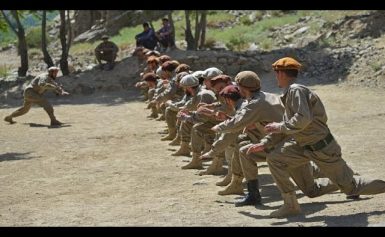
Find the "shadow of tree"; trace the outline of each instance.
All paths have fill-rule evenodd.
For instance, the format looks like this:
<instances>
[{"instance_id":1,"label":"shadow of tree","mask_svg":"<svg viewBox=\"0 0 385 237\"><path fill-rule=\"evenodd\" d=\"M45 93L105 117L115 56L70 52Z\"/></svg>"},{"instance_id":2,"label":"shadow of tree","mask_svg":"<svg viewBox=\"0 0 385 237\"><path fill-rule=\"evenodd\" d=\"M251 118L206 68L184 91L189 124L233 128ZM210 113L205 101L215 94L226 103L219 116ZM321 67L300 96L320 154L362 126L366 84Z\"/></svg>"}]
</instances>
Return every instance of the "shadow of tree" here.
<instances>
[{"instance_id":1,"label":"shadow of tree","mask_svg":"<svg viewBox=\"0 0 385 237\"><path fill-rule=\"evenodd\" d=\"M26 160L34 158L36 158L37 157L29 156L30 152L22 153L16 153L10 152L12 153L8 153L0 154L0 162L6 161L19 160ZM38 157L40 157L39 155Z\"/></svg>"}]
</instances>

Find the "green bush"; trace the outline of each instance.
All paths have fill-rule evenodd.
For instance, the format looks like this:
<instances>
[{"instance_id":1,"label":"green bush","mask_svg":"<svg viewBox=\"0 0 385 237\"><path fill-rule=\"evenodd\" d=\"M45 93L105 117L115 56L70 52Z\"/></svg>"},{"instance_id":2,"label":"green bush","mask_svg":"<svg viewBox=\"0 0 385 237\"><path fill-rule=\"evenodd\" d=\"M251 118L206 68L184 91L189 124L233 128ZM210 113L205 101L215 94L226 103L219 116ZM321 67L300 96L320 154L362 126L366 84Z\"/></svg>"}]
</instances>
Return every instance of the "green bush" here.
<instances>
[{"instance_id":1,"label":"green bush","mask_svg":"<svg viewBox=\"0 0 385 237\"><path fill-rule=\"evenodd\" d=\"M211 48L215 46L216 40L213 38L208 38L205 40L204 47L207 48Z\"/></svg>"},{"instance_id":2,"label":"green bush","mask_svg":"<svg viewBox=\"0 0 385 237\"><path fill-rule=\"evenodd\" d=\"M3 64L5 65L0 65L0 77L5 77L9 74L10 68L10 66Z\"/></svg>"},{"instance_id":3,"label":"green bush","mask_svg":"<svg viewBox=\"0 0 385 237\"><path fill-rule=\"evenodd\" d=\"M233 50L240 51L248 47L248 43L244 37L240 36L241 37L236 37L232 36L229 41L226 45L230 50Z\"/></svg>"},{"instance_id":4,"label":"green bush","mask_svg":"<svg viewBox=\"0 0 385 237\"><path fill-rule=\"evenodd\" d=\"M33 27L26 33L26 37L27 43L28 48L41 48L41 36L42 32L40 27ZM50 39L47 35L47 45L49 44L50 40Z\"/></svg>"},{"instance_id":5,"label":"green bush","mask_svg":"<svg viewBox=\"0 0 385 237\"><path fill-rule=\"evenodd\" d=\"M240 22L244 25L249 26L253 24L253 23L250 19L248 15L245 15L240 18Z\"/></svg>"}]
</instances>

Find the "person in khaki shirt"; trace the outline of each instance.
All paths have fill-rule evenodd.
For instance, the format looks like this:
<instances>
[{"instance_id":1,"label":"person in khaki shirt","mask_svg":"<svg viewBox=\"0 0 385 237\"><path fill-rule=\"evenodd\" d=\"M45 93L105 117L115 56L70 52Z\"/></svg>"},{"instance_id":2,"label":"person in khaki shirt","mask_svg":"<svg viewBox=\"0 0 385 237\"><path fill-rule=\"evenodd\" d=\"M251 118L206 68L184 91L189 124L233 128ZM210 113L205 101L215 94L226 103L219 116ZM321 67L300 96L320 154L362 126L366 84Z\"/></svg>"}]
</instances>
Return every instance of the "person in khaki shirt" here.
<instances>
[{"instance_id":1,"label":"person in khaki shirt","mask_svg":"<svg viewBox=\"0 0 385 237\"><path fill-rule=\"evenodd\" d=\"M190 154L189 144L191 140L191 131L193 126L193 122L189 118L192 112L197 110L198 104L203 103L209 104L213 103L216 99L215 95L212 91L204 89L202 87L199 83L199 79L194 76L190 74L185 76L181 79L180 84L191 95L191 99L181 108L177 115L178 118L182 121L180 127L180 132L181 140L180 149L176 152L172 154L173 156L188 155ZM190 169L199 165L194 161L198 161L199 157L193 157L194 162L182 167L182 169Z\"/></svg>"},{"instance_id":2,"label":"person in khaki shirt","mask_svg":"<svg viewBox=\"0 0 385 237\"><path fill-rule=\"evenodd\" d=\"M223 133L227 133L240 134L247 127L253 124L263 124L274 121L280 121L283 113L283 108L277 96L272 94L261 91L260 79L257 74L251 71L243 71L236 75L235 80L239 87L240 93L242 97L249 101L248 104L237 110L233 118L226 120L212 128L215 131ZM259 186L257 177L252 178L246 177L248 190L247 196L241 201L236 203L237 206L246 205L255 205L260 204L261 198L258 186ZM230 184L221 194L233 193L237 190L240 190L244 173L241 160L238 154L233 161L233 176ZM253 133L258 140L263 137L260 132ZM264 160L266 155L264 153L260 153L258 161ZM256 164L252 166L254 171L257 170ZM242 150L242 147L237 146ZM257 174L259 172L253 172Z\"/></svg>"},{"instance_id":3,"label":"person in khaki shirt","mask_svg":"<svg viewBox=\"0 0 385 237\"><path fill-rule=\"evenodd\" d=\"M52 106L47 99L43 97L44 92L48 90L52 90L61 95L70 95L55 81L59 68L55 67L51 67L48 69L48 73L44 73L39 75L33 79L29 85L25 88L24 93L24 103L22 107L12 113L12 114L5 117L4 120L12 124L14 123L13 118L21 116L25 114L29 111L33 104L37 104L41 106L46 111L50 118L51 122L51 126L55 126L62 125L62 123L58 121L54 115L54 110Z\"/></svg>"},{"instance_id":4,"label":"person in khaki shirt","mask_svg":"<svg viewBox=\"0 0 385 237\"><path fill-rule=\"evenodd\" d=\"M272 144L276 144L274 149L268 154L267 159L268 165L274 180L283 197L284 204L277 210L271 213L270 217L279 218L302 213L296 197L294 184L290 180L290 176L300 189L313 184L310 169L303 169L301 165L311 160L317 165L322 173L338 186L339 189L346 194L355 196L362 195L371 195L385 192L385 181L381 180L371 180L365 179L359 176L355 176L352 170L341 157L341 148L331 133L327 125L327 117L325 109L321 100L315 93L306 87L295 82L301 64L292 58L287 57L278 60L272 66L275 71L279 87L285 89L281 99L285 108L284 116L282 121L270 123L265 126L265 131L270 134L263 138L260 143L251 146L247 152L252 153L261 151L272 146ZM310 197L319 196L331 190L326 190L324 185L314 186L313 195L306 194ZM288 140L282 140L288 137L293 138Z\"/></svg>"}]
</instances>

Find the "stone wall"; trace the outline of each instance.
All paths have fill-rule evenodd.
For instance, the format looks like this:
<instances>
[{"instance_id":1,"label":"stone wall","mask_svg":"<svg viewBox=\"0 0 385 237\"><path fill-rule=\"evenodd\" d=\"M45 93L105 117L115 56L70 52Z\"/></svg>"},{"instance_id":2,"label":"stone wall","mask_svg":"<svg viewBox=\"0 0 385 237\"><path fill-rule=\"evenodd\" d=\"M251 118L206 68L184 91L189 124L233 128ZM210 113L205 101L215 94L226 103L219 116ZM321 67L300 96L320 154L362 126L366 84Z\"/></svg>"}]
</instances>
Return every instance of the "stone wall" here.
<instances>
[{"instance_id":1,"label":"stone wall","mask_svg":"<svg viewBox=\"0 0 385 237\"><path fill-rule=\"evenodd\" d=\"M68 91L72 94L90 95L96 92L109 92L132 89L134 84L139 80L140 69L139 60L135 57L127 57L116 64L115 68L111 71L103 71L96 68L67 76L61 77L57 79L64 87ZM215 52L217 51L189 51L176 50L167 54L181 63L185 63L189 65L193 71L200 70L204 70L210 67L216 67L220 69L225 73L233 77L240 71L246 70L250 70L261 73L271 70L264 63L261 56L254 53L244 54L225 51ZM31 76L27 81L21 80L6 83L2 85L3 87L9 85L8 89L0 93L0 98L13 98L17 99L22 98L22 91L32 78Z\"/></svg>"}]
</instances>

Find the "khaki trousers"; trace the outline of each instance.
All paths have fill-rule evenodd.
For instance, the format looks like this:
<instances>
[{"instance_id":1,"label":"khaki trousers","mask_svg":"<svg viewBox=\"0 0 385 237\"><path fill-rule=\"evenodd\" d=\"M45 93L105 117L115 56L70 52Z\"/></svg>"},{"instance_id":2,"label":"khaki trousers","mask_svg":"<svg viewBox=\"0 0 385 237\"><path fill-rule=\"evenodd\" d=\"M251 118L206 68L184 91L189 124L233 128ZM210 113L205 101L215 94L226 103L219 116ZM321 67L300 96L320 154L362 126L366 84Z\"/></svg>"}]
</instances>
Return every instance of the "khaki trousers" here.
<instances>
[{"instance_id":1,"label":"khaki trousers","mask_svg":"<svg viewBox=\"0 0 385 237\"><path fill-rule=\"evenodd\" d=\"M318 151L313 151L305 150L294 141L286 141L281 143L272 152L267 155L267 160L272 175L277 185L281 192L286 193L291 192L295 190L293 183L288 179L291 177L297 185L307 196L312 197L320 196L337 188L347 195L365 195L376 194L385 192L385 181L381 180L370 180L357 176L353 176L354 172L352 170L341 157L341 148L337 142L334 140L324 148ZM313 177L311 165L309 161L313 161L319 168L322 173L331 180L321 179L314 180Z\"/></svg>"},{"instance_id":2,"label":"khaki trousers","mask_svg":"<svg viewBox=\"0 0 385 237\"><path fill-rule=\"evenodd\" d=\"M33 104L37 104L42 107L46 111L49 116L51 120L55 120L54 111L53 107L52 106L48 101L48 100L41 95L35 92L32 88L29 88L24 91L24 102L22 107L15 111L11 114L12 117L16 117L21 116L25 114L29 111Z\"/></svg>"}]
</instances>

